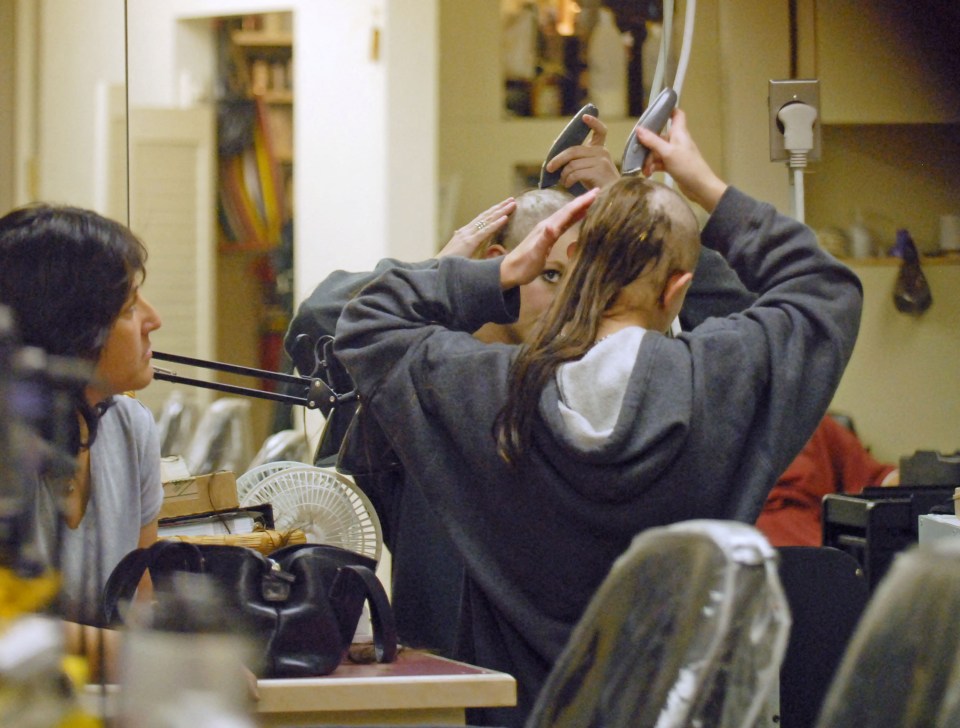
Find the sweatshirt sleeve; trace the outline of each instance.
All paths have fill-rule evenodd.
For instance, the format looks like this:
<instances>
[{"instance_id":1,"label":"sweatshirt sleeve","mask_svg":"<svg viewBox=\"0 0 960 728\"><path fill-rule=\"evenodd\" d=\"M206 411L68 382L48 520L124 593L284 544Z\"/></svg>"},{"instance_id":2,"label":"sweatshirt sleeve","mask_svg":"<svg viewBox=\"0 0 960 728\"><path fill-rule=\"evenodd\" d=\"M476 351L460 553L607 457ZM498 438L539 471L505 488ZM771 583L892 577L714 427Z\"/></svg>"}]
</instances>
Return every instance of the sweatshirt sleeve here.
<instances>
[{"instance_id":1,"label":"sweatshirt sleeve","mask_svg":"<svg viewBox=\"0 0 960 728\"><path fill-rule=\"evenodd\" d=\"M683 330L691 330L710 317L720 317L741 312L753 304L757 297L755 293L748 291L732 268L718 252L708 247L703 246L694 274L694 278L680 313L680 319Z\"/></svg>"},{"instance_id":2,"label":"sweatshirt sleeve","mask_svg":"<svg viewBox=\"0 0 960 728\"><path fill-rule=\"evenodd\" d=\"M369 272L350 272L339 270L332 273L318 285L314 291L300 305L285 334L284 347L299 372L306 376L311 375L316 365L313 347L322 337L334 335L337 323L345 305L361 291L367 283L377 278L382 272L395 268L418 269L434 267L437 263L434 259L414 264L405 263L392 259L380 260L374 270Z\"/></svg>"},{"instance_id":3,"label":"sweatshirt sleeve","mask_svg":"<svg viewBox=\"0 0 960 728\"><path fill-rule=\"evenodd\" d=\"M387 376L405 356L411 356L426 339L456 332L472 333L487 322L506 323L516 320L519 310L519 288L501 291L499 272L502 259L474 260L450 256L439 260L437 266L419 270L395 268L385 272L365 287L363 292L345 307L336 329L335 353L350 372L361 392L372 395L380 381Z\"/></svg>"},{"instance_id":4,"label":"sweatshirt sleeve","mask_svg":"<svg viewBox=\"0 0 960 728\"><path fill-rule=\"evenodd\" d=\"M860 493L865 487L880 485L886 476L896 469L897 465L877 461L855 433L828 415L823 420L817 432L823 439L823 448L827 453L840 486L837 490L847 493Z\"/></svg>"},{"instance_id":5,"label":"sweatshirt sleeve","mask_svg":"<svg viewBox=\"0 0 960 728\"><path fill-rule=\"evenodd\" d=\"M832 399L857 339L862 306L862 289L857 275L818 246L812 229L777 212L772 206L755 201L732 187L728 189L702 232L702 243L722 253L748 289L758 293L756 302L742 313L719 319L710 319L685 337L692 350L700 421L713 437L732 446L725 452L740 460L722 466L737 472L738 478L767 480L771 485L809 439ZM766 494L756 493L757 502L746 504L742 517L757 513Z\"/></svg>"}]
</instances>

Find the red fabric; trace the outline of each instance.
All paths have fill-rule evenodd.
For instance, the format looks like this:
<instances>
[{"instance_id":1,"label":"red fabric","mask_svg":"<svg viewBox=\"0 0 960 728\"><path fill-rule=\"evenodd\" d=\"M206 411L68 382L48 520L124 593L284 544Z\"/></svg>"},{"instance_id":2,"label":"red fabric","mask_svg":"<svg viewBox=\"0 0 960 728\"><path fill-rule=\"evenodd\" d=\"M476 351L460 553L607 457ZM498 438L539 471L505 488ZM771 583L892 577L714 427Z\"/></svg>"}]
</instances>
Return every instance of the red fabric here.
<instances>
[{"instance_id":1,"label":"red fabric","mask_svg":"<svg viewBox=\"0 0 960 728\"><path fill-rule=\"evenodd\" d=\"M824 417L808 443L779 479L770 493L756 525L773 546L822 546L821 505L823 496L830 493L858 493L865 487L878 484L897 466L878 462L868 453L855 434L828 415Z\"/></svg>"}]
</instances>

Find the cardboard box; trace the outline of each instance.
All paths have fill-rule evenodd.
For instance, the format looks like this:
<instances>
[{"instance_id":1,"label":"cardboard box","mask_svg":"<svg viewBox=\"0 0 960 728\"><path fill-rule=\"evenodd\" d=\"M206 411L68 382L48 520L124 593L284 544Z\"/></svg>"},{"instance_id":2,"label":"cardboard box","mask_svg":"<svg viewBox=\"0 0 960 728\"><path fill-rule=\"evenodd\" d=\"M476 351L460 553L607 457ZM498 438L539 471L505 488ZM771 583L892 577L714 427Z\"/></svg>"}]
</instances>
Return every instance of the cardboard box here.
<instances>
[{"instance_id":1,"label":"cardboard box","mask_svg":"<svg viewBox=\"0 0 960 728\"><path fill-rule=\"evenodd\" d=\"M161 519L224 510L235 509L239 507L235 473L228 471L220 471L214 473L163 483L164 499L159 516Z\"/></svg>"}]
</instances>

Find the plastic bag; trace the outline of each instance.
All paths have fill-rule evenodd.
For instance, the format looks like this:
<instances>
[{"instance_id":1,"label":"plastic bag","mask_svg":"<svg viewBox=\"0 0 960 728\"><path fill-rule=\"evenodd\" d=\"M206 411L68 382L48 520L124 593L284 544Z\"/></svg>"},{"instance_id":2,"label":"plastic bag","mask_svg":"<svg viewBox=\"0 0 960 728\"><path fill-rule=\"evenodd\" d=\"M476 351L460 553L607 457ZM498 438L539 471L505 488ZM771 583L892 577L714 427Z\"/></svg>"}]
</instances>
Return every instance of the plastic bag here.
<instances>
[{"instance_id":1,"label":"plastic bag","mask_svg":"<svg viewBox=\"0 0 960 728\"><path fill-rule=\"evenodd\" d=\"M932 304L933 300L929 285L920 266L919 257L916 247L908 231L900 228L897 232L896 242L890 253L902 259L900 269L894 286L894 302L898 311L913 315L919 315L926 311Z\"/></svg>"}]
</instances>

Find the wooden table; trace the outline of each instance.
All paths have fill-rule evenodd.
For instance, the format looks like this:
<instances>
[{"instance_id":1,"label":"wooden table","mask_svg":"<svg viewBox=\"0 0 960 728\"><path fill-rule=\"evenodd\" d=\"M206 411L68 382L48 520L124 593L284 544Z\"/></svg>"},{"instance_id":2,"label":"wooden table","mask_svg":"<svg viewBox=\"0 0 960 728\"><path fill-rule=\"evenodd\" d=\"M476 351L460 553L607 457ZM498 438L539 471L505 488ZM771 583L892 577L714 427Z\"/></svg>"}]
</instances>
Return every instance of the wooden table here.
<instances>
[{"instance_id":1,"label":"wooden table","mask_svg":"<svg viewBox=\"0 0 960 728\"><path fill-rule=\"evenodd\" d=\"M516 701L516 683L510 675L477 667L412 650L402 650L394 663L362 665L345 663L330 675L320 678L259 680L260 700L256 707L258 724L262 726L302 726L324 724L356 725L389 724L423 724L464 725L466 707L513 706Z\"/></svg>"},{"instance_id":2,"label":"wooden table","mask_svg":"<svg viewBox=\"0 0 960 728\"><path fill-rule=\"evenodd\" d=\"M324 677L297 679L265 679L258 682L260 698L253 708L257 725L265 727L315 726L324 724L349 725L395 724L400 725L465 725L465 708L474 707L514 706L516 701L516 683L512 676L404 648L395 662L386 664L357 664L345 662L333 673ZM118 715L121 685L108 685L103 693L99 686L89 685L83 696L84 707L93 714L110 719Z\"/></svg>"}]
</instances>

